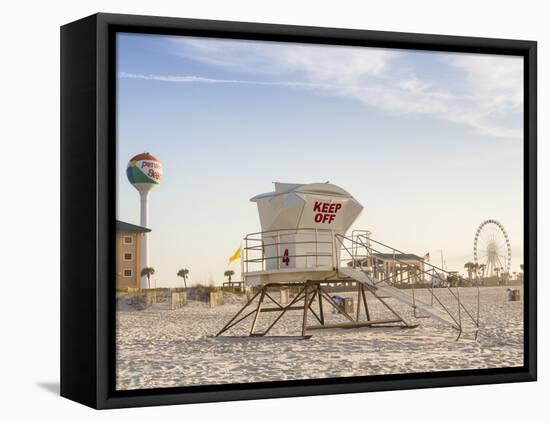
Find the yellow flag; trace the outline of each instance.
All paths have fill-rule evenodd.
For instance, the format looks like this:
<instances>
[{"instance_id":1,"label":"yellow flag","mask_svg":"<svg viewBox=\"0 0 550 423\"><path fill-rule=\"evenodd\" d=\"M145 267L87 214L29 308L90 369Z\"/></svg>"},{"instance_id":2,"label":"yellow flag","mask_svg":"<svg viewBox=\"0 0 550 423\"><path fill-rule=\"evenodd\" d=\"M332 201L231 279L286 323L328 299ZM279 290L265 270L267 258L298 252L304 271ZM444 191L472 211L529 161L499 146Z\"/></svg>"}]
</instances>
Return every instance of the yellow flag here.
<instances>
[{"instance_id":1,"label":"yellow flag","mask_svg":"<svg viewBox=\"0 0 550 423\"><path fill-rule=\"evenodd\" d=\"M241 258L241 251L240 246L235 252L229 259L229 264L238 259Z\"/></svg>"}]
</instances>

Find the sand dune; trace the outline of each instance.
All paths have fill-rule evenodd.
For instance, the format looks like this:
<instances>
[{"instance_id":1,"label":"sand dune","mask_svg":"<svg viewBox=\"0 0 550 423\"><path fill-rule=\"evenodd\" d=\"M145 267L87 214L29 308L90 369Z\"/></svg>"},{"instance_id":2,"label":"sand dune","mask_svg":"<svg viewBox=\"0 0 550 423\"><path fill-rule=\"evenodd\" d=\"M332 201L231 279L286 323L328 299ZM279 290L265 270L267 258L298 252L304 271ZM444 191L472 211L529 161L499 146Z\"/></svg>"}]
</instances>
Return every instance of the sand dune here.
<instances>
[{"instance_id":1,"label":"sand dune","mask_svg":"<svg viewBox=\"0 0 550 423\"><path fill-rule=\"evenodd\" d=\"M308 340L277 338L256 338L238 337L249 333L250 319L235 327L226 337L213 337L244 303L242 299L212 308L200 302L190 302L185 307L169 312L166 303L156 304L143 311L118 310L117 315L117 389L128 389L303 379L487 368L523 366L523 302L506 302L506 287L482 288L480 314L481 326L478 339L474 340L472 331L466 332L459 341L455 341L457 333L431 319L413 319L411 308L388 299L389 303L406 318L421 325L415 329L383 328L368 328L348 330L312 331L313 337ZM302 312L294 311L287 313L273 329L272 335L299 334ZM471 308L475 308L474 289L461 287L461 297ZM389 317L388 311L370 298L371 313L378 318ZM263 316L258 329L262 329L276 315ZM326 313L329 322L342 318L337 314Z\"/></svg>"}]
</instances>

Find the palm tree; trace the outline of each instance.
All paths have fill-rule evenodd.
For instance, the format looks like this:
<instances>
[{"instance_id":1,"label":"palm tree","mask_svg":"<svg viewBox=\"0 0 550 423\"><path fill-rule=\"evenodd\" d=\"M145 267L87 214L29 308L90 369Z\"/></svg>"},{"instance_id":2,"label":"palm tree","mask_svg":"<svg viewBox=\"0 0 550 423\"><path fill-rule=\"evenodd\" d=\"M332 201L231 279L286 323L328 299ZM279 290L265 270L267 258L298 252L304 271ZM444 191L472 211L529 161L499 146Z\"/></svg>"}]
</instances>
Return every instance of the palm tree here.
<instances>
[{"instance_id":1,"label":"palm tree","mask_svg":"<svg viewBox=\"0 0 550 423\"><path fill-rule=\"evenodd\" d=\"M493 267L495 268L493 269L496 274L498 281L499 279L499 285L500 283L500 279L499 277L500 271L503 269L498 267Z\"/></svg>"},{"instance_id":2,"label":"palm tree","mask_svg":"<svg viewBox=\"0 0 550 423\"><path fill-rule=\"evenodd\" d=\"M472 278L472 275L474 272L476 268L476 264L472 262L468 262L464 264L464 268L467 269L468 277L468 278L471 282Z\"/></svg>"},{"instance_id":3,"label":"palm tree","mask_svg":"<svg viewBox=\"0 0 550 423\"><path fill-rule=\"evenodd\" d=\"M520 264L520 266L521 272L518 272L517 277L517 279L521 281L521 283L523 283L524 273L524 264Z\"/></svg>"},{"instance_id":4,"label":"palm tree","mask_svg":"<svg viewBox=\"0 0 550 423\"><path fill-rule=\"evenodd\" d=\"M189 274L189 270L185 268L181 268L177 273L177 276L180 277L182 277L184 281L184 285L186 289L187 288L186 281L187 275Z\"/></svg>"},{"instance_id":5,"label":"palm tree","mask_svg":"<svg viewBox=\"0 0 550 423\"><path fill-rule=\"evenodd\" d=\"M224 276L228 277L228 282L231 283L231 277L236 273L232 270L228 270L224 272Z\"/></svg>"},{"instance_id":6,"label":"palm tree","mask_svg":"<svg viewBox=\"0 0 550 423\"><path fill-rule=\"evenodd\" d=\"M151 275L154 275L155 271L156 270L152 267L144 267L141 272L141 277L146 276L148 281L148 288L150 288L150 279Z\"/></svg>"},{"instance_id":7,"label":"palm tree","mask_svg":"<svg viewBox=\"0 0 550 423\"><path fill-rule=\"evenodd\" d=\"M455 287L458 285L459 279L457 274L453 272L451 272L447 275L446 280L450 287Z\"/></svg>"},{"instance_id":8,"label":"palm tree","mask_svg":"<svg viewBox=\"0 0 550 423\"><path fill-rule=\"evenodd\" d=\"M478 266L479 268L479 272L481 277L481 281L483 284L484 276L484 271L485 273L486 265L484 264L482 264Z\"/></svg>"}]
</instances>

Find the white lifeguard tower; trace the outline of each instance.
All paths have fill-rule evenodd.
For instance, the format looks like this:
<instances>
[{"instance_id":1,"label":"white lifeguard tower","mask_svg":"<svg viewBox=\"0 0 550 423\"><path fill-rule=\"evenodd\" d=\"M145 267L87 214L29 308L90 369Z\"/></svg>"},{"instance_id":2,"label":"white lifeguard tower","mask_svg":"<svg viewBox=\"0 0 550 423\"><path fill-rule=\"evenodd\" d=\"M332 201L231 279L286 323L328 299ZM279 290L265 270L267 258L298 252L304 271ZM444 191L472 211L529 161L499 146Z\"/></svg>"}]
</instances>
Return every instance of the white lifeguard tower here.
<instances>
[{"instance_id":1,"label":"white lifeguard tower","mask_svg":"<svg viewBox=\"0 0 550 423\"><path fill-rule=\"evenodd\" d=\"M403 259L407 254L372 239L368 230L353 230L350 236L347 233L364 208L349 192L334 184L326 183L297 184L276 182L274 191L254 196L251 201L257 203L261 227L261 232L249 234L243 239L242 254L242 274L245 285L251 293L246 304L215 336L220 336L249 317L254 315L249 336L266 336L288 311L302 310L301 338L309 338L309 330L397 325L406 328L419 326L410 323L384 299L389 297L411 306L415 317L432 317L462 333L464 313L474 324L477 332L479 320L479 305L476 319L460 300L458 292L451 291L459 307L454 314L437 296L434 289L435 283L441 278L442 270L428 263L417 266ZM391 314L390 318L374 319L369 309L368 298L378 300ZM329 295L337 292L354 292L357 297L355 312L338 296ZM430 292L429 303L415 296L415 285L421 280ZM256 330L262 313L277 312L276 318L267 323L261 331ZM410 293L391 285L405 279L414 282ZM335 316L326 316L324 308L328 304L343 321L335 321ZM389 257L399 266L381 268L381 263ZM283 290L285 299L289 292L295 296L288 301L283 301ZM276 291L280 291L280 300L274 299ZM316 320L314 326L307 321L312 318Z\"/></svg>"},{"instance_id":2,"label":"white lifeguard tower","mask_svg":"<svg viewBox=\"0 0 550 423\"><path fill-rule=\"evenodd\" d=\"M336 185L325 183L301 184L280 183L275 182L275 191L255 196L250 201L257 203L262 231L245 237L244 244L243 278L246 285L251 286L261 285L272 282L302 282L308 280L330 278L339 266L340 256L340 248L335 248L334 239L335 234L345 234L363 210L363 206L349 193Z\"/></svg>"}]
</instances>

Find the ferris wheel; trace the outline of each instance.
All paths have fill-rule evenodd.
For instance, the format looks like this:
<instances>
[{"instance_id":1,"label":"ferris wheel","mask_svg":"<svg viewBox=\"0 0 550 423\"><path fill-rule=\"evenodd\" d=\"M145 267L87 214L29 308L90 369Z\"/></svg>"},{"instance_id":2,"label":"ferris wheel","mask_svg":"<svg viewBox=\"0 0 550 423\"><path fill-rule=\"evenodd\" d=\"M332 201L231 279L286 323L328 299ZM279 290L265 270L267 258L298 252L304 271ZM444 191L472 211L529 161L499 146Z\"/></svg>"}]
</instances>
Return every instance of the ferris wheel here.
<instances>
[{"instance_id":1,"label":"ferris wheel","mask_svg":"<svg viewBox=\"0 0 550 423\"><path fill-rule=\"evenodd\" d=\"M489 276L497 275L501 272L508 273L511 268L511 247L508 235L503 225L499 222L493 219L489 219L482 222L475 233L473 249L474 255L474 261L480 268L484 275Z\"/></svg>"}]
</instances>

